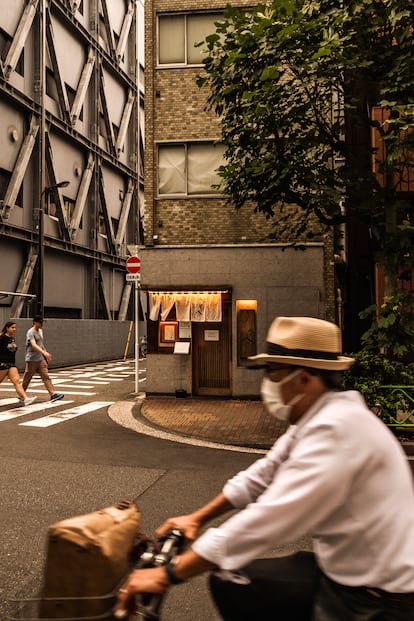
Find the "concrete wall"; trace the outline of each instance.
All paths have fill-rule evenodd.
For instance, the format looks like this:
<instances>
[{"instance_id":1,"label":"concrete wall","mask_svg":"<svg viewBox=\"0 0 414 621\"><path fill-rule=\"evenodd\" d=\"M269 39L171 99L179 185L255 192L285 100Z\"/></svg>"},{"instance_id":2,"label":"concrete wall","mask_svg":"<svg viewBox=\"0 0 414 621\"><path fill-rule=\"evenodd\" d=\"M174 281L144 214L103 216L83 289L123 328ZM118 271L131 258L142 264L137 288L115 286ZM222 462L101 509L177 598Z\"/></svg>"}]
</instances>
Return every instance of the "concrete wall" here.
<instances>
[{"instance_id":1,"label":"concrete wall","mask_svg":"<svg viewBox=\"0 0 414 621\"><path fill-rule=\"evenodd\" d=\"M149 354L146 361L147 367L147 378L150 377L150 387L147 386L147 393L158 394L175 394L175 390L185 390L189 396L192 391L192 361L190 355L172 354L167 355L155 354Z\"/></svg>"},{"instance_id":2,"label":"concrete wall","mask_svg":"<svg viewBox=\"0 0 414 621\"><path fill-rule=\"evenodd\" d=\"M107 360L122 359L126 348L130 322L98 320L62 320L46 319L43 328L45 345L53 356L50 367L59 367ZM32 319L16 319L17 329L15 338L19 348L16 359L20 370L24 369L25 340L26 332L32 325ZM127 354L130 358L134 356L134 331L132 331Z\"/></svg>"}]
</instances>

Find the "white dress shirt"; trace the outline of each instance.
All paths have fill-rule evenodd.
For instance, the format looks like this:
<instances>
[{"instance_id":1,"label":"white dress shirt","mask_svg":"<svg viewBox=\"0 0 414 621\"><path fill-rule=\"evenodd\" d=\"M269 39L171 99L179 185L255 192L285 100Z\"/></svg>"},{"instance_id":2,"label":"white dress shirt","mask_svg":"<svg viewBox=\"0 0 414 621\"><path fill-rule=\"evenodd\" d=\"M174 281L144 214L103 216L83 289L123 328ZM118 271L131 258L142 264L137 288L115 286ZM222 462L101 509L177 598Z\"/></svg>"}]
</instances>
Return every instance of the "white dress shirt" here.
<instances>
[{"instance_id":1,"label":"white dress shirt","mask_svg":"<svg viewBox=\"0 0 414 621\"><path fill-rule=\"evenodd\" d=\"M193 550L201 556L227 570L239 569L277 546L293 541L306 534L312 535L315 554L323 573L343 585L376 587L393 592L414 592L414 491L412 474L401 446L386 426L369 410L358 392L326 392L295 426L291 426L264 457L226 483L222 491L233 506L241 510L218 528L210 528L193 545Z\"/></svg>"}]
</instances>

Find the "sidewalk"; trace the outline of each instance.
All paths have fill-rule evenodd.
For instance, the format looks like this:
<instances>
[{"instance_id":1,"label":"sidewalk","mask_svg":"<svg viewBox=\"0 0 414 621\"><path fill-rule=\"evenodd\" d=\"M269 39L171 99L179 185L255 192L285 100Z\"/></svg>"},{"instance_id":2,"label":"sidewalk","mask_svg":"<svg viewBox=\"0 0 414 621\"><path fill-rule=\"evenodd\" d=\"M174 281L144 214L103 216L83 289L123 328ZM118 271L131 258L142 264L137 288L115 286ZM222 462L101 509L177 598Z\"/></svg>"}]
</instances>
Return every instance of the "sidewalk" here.
<instances>
[{"instance_id":1,"label":"sidewalk","mask_svg":"<svg viewBox=\"0 0 414 621\"><path fill-rule=\"evenodd\" d=\"M287 427L285 423L278 421L266 413L261 401L230 399L158 397L147 397L143 402L141 409L141 416L152 425L181 435L229 445L263 449L267 449L271 447L277 437L283 434Z\"/></svg>"},{"instance_id":2,"label":"sidewalk","mask_svg":"<svg viewBox=\"0 0 414 621\"><path fill-rule=\"evenodd\" d=\"M222 444L268 450L274 442L287 428L286 424L277 420L265 412L262 402L251 400L204 398L177 398L173 396L148 396L143 401L138 415L148 424L153 427L175 433L181 436L190 437ZM412 459L414 455L414 430L408 429L400 438L406 454Z\"/></svg>"}]
</instances>

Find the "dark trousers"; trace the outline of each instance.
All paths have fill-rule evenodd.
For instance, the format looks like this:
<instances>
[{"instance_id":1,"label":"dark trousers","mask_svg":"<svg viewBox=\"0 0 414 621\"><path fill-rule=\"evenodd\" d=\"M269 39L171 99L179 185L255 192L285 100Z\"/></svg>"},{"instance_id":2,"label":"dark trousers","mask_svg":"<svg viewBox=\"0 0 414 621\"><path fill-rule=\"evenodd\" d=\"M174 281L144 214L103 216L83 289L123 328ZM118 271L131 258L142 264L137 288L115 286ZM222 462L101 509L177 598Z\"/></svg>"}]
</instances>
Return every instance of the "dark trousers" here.
<instances>
[{"instance_id":1,"label":"dark trousers","mask_svg":"<svg viewBox=\"0 0 414 621\"><path fill-rule=\"evenodd\" d=\"M219 574L212 574L210 581L210 586L214 601L220 613L225 621L310 621L313 602L319 576L319 570L312 552L299 552L292 556L270 559L262 559L255 561L243 569L244 572L250 580L250 584L240 584L221 579Z\"/></svg>"},{"instance_id":2,"label":"dark trousers","mask_svg":"<svg viewBox=\"0 0 414 621\"><path fill-rule=\"evenodd\" d=\"M363 588L343 587L329 580L320 572L312 552L300 552L292 556L270 559L263 559L255 561L242 570L249 580L233 582L221 574L212 574L210 581L211 592L216 605L224 621L414 621L414 602L402 601L373 594Z\"/></svg>"},{"instance_id":3,"label":"dark trousers","mask_svg":"<svg viewBox=\"0 0 414 621\"><path fill-rule=\"evenodd\" d=\"M414 594L410 596L385 594L364 588L341 586L322 576L320 581L317 595L315 599L314 611L312 621L414 621Z\"/></svg>"}]
</instances>

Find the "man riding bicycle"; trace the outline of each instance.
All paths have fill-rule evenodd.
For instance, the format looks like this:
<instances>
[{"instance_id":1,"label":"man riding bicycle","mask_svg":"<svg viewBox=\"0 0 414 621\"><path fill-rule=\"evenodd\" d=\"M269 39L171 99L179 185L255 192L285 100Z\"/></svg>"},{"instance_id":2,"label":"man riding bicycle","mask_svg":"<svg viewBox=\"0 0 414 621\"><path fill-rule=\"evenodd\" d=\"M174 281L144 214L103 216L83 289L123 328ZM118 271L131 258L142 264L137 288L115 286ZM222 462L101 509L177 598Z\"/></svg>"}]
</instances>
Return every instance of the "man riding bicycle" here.
<instances>
[{"instance_id":1,"label":"man riding bicycle","mask_svg":"<svg viewBox=\"0 0 414 621\"><path fill-rule=\"evenodd\" d=\"M411 471L401 446L384 424L368 409L360 394L354 391L341 391L341 374L354 360L341 354L340 328L329 322L309 317L277 317L267 335L267 351L252 358L255 364L265 369L261 395L269 413L290 423L287 432L277 440L266 456L228 481L219 495L192 514L168 519L157 531L160 536L172 528L180 528L193 546L166 566L134 571L120 592L116 609L121 610L135 593L164 593L170 586L204 572L211 572L210 585L215 602L224 621L310 621L407 621L414 618L414 491ZM259 558L279 545L294 541L306 534L312 535L313 552L301 552L282 558ZM199 534L209 521L235 509L236 513L220 526Z\"/></svg>"}]
</instances>

